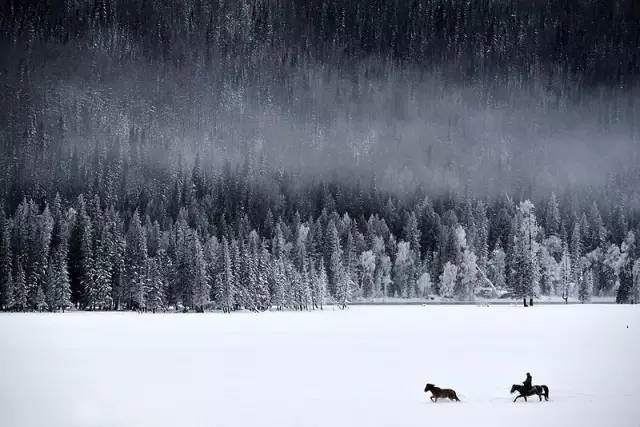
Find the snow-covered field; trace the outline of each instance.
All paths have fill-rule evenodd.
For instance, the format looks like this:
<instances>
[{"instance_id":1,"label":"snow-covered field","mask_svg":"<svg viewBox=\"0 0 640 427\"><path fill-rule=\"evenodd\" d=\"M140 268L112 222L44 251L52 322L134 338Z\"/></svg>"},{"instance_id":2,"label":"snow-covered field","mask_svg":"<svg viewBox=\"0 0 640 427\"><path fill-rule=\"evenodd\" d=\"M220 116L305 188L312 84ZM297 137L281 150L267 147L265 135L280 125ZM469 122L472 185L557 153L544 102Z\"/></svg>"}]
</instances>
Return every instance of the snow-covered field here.
<instances>
[{"instance_id":1,"label":"snow-covered field","mask_svg":"<svg viewBox=\"0 0 640 427\"><path fill-rule=\"evenodd\" d=\"M354 307L346 311L209 314L70 313L66 314L0 314L0 425L7 427L36 426L278 426L422 426L435 425L514 426L566 425L575 426L640 426L640 305L564 305L526 308L515 306L436 306ZM535 383L550 386L550 402L511 402L510 385L522 381L529 370ZM426 381L456 389L463 402L430 402L423 391Z\"/></svg>"}]
</instances>

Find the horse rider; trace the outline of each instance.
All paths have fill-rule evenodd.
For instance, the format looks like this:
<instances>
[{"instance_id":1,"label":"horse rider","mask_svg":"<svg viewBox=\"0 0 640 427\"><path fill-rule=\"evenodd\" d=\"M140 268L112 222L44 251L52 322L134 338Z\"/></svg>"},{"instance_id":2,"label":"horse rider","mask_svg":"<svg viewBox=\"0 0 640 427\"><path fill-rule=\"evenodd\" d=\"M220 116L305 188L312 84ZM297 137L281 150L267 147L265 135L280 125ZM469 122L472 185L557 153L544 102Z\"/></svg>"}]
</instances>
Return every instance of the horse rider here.
<instances>
[{"instance_id":1,"label":"horse rider","mask_svg":"<svg viewBox=\"0 0 640 427\"><path fill-rule=\"evenodd\" d=\"M532 378L529 372L526 373L526 378L523 384L525 388L525 392L528 393L532 388Z\"/></svg>"}]
</instances>

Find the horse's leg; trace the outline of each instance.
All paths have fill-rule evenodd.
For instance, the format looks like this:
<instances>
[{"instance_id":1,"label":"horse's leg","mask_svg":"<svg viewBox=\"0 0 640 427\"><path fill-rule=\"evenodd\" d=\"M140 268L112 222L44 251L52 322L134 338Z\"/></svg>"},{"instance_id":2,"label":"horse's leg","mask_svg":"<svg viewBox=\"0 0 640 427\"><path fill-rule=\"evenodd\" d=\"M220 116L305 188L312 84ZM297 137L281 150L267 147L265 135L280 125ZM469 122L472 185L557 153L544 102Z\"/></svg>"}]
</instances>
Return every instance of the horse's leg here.
<instances>
[{"instance_id":1,"label":"horse's leg","mask_svg":"<svg viewBox=\"0 0 640 427\"><path fill-rule=\"evenodd\" d=\"M434 402L436 401L434 401L434 397L433 394L430 398L431 401Z\"/></svg>"},{"instance_id":2,"label":"horse's leg","mask_svg":"<svg viewBox=\"0 0 640 427\"><path fill-rule=\"evenodd\" d=\"M527 397L525 394L523 397L525 401L526 403L527 401Z\"/></svg>"},{"instance_id":3,"label":"horse's leg","mask_svg":"<svg viewBox=\"0 0 640 427\"><path fill-rule=\"evenodd\" d=\"M516 402L517 399L524 396L520 395L519 395L512 401L515 402Z\"/></svg>"}]
</instances>

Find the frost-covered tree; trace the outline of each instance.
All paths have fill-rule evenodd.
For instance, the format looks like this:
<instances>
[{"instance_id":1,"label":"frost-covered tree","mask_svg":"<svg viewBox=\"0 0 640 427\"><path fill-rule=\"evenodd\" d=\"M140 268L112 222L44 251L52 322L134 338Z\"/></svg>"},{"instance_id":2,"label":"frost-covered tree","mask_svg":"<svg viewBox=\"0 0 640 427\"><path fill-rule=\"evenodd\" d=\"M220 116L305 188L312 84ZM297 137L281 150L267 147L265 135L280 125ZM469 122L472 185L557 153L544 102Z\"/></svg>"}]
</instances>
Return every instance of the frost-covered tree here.
<instances>
[{"instance_id":1,"label":"frost-covered tree","mask_svg":"<svg viewBox=\"0 0 640 427\"><path fill-rule=\"evenodd\" d=\"M471 250L467 249L463 252L463 259L458 272L460 285L459 289L460 293L459 297L465 300L470 301L474 300L476 289L479 283L475 254Z\"/></svg>"},{"instance_id":2,"label":"frost-covered tree","mask_svg":"<svg viewBox=\"0 0 640 427\"><path fill-rule=\"evenodd\" d=\"M447 298L453 297L458 273L458 267L450 262L447 262L444 267L444 271L440 277L440 296Z\"/></svg>"},{"instance_id":3,"label":"frost-covered tree","mask_svg":"<svg viewBox=\"0 0 640 427\"><path fill-rule=\"evenodd\" d=\"M360 271L362 296L366 298L370 297L373 293L374 287L374 277L376 266L376 259L373 251L369 250L361 253L360 258Z\"/></svg>"},{"instance_id":4,"label":"frost-covered tree","mask_svg":"<svg viewBox=\"0 0 640 427\"><path fill-rule=\"evenodd\" d=\"M338 232L335 223L332 219L327 226L325 245L325 258L328 262L326 268L330 292L333 294L337 294L337 285L343 274L342 253Z\"/></svg>"},{"instance_id":5,"label":"frost-covered tree","mask_svg":"<svg viewBox=\"0 0 640 427\"><path fill-rule=\"evenodd\" d=\"M491 281L498 290L504 290L506 286L506 255L499 240L498 240L494 249L491 253L488 264L488 276Z\"/></svg>"},{"instance_id":6,"label":"frost-covered tree","mask_svg":"<svg viewBox=\"0 0 640 427\"><path fill-rule=\"evenodd\" d=\"M564 244L562 256L560 263L560 288L559 290L560 294L563 298L567 298L571 295L574 285L572 273L572 268L571 257L567 248Z\"/></svg>"},{"instance_id":7,"label":"frost-covered tree","mask_svg":"<svg viewBox=\"0 0 640 427\"><path fill-rule=\"evenodd\" d=\"M126 250L127 280L127 299L130 307L140 309L144 307L144 291L146 283L146 277L145 270L148 253L147 252L146 233L141 223L138 211L136 210L133 215L128 228Z\"/></svg>"},{"instance_id":8,"label":"frost-covered tree","mask_svg":"<svg viewBox=\"0 0 640 427\"><path fill-rule=\"evenodd\" d=\"M13 304L12 309L19 311L23 311L27 309L27 291L25 275L21 260L18 260L17 263L15 279L13 290Z\"/></svg>"},{"instance_id":9,"label":"frost-covered tree","mask_svg":"<svg viewBox=\"0 0 640 427\"><path fill-rule=\"evenodd\" d=\"M13 304L13 286L12 263L12 256L10 238L11 236L9 220L5 216L4 210L0 208L0 308L9 309Z\"/></svg>"},{"instance_id":10,"label":"frost-covered tree","mask_svg":"<svg viewBox=\"0 0 640 427\"><path fill-rule=\"evenodd\" d=\"M351 301L351 299L353 288L353 282L343 269L338 279L337 287L336 292L336 302L340 308L345 309Z\"/></svg>"},{"instance_id":11,"label":"frost-covered tree","mask_svg":"<svg viewBox=\"0 0 640 427\"><path fill-rule=\"evenodd\" d=\"M559 207L558 202L556 195L552 192L549 200L547 204L545 215L545 229L547 236L554 235L558 235L560 232L560 227L561 223Z\"/></svg>"},{"instance_id":12,"label":"frost-covered tree","mask_svg":"<svg viewBox=\"0 0 640 427\"><path fill-rule=\"evenodd\" d=\"M210 299L210 284L207 272L207 268L201 243L197 235L193 236L193 254L192 277L192 283L191 287L193 291L193 295L192 300L196 311L203 312L205 308L209 303Z\"/></svg>"},{"instance_id":13,"label":"frost-covered tree","mask_svg":"<svg viewBox=\"0 0 640 427\"><path fill-rule=\"evenodd\" d=\"M415 267L414 252L411 250L409 242L401 241L398 244L398 249L394 265L393 274L394 282L396 289L397 296L409 298L415 295Z\"/></svg>"},{"instance_id":14,"label":"frost-covered tree","mask_svg":"<svg viewBox=\"0 0 640 427\"><path fill-rule=\"evenodd\" d=\"M633 285L632 289L630 293L630 298L632 303L640 303L640 259L638 259L634 262L632 271L633 273Z\"/></svg>"},{"instance_id":15,"label":"frost-covered tree","mask_svg":"<svg viewBox=\"0 0 640 427\"><path fill-rule=\"evenodd\" d=\"M583 279L579 282L578 296L579 302L584 303L590 301L592 296L593 288L593 273L591 269L589 269L583 272Z\"/></svg>"},{"instance_id":16,"label":"frost-covered tree","mask_svg":"<svg viewBox=\"0 0 640 427\"><path fill-rule=\"evenodd\" d=\"M313 280L312 297L314 308L319 308L322 310L325 303L326 294L327 286L327 277L323 262L321 262L318 272L314 275Z\"/></svg>"},{"instance_id":17,"label":"frost-covered tree","mask_svg":"<svg viewBox=\"0 0 640 427\"><path fill-rule=\"evenodd\" d=\"M216 298L223 311L227 313L234 309L235 303L235 281L234 272L229 244L225 237L222 242L223 264L223 269L220 275L218 290Z\"/></svg>"},{"instance_id":18,"label":"frost-covered tree","mask_svg":"<svg viewBox=\"0 0 640 427\"><path fill-rule=\"evenodd\" d=\"M422 272L417 281L418 297L428 297L432 290L432 284L430 275L428 271Z\"/></svg>"}]
</instances>

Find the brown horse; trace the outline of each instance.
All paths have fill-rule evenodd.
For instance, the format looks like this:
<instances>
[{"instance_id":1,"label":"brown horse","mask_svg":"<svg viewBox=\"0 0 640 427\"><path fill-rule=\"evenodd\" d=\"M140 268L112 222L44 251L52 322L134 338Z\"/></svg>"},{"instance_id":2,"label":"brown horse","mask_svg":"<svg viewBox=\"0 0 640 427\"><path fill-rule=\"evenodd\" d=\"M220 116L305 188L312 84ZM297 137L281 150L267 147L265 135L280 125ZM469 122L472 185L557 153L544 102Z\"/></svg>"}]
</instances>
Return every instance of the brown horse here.
<instances>
[{"instance_id":1,"label":"brown horse","mask_svg":"<svg viewBox=\"0 0 640 427\"><path fill-rule=\"evenodd\" d=\"M425 393L429 391L433 394L430 398L433 402L437 402L438 398L447 398L451 400L460 401L460 400L457 396L456 392L452 389L444 389L437 387L433 384L427 383L424 391Z\"/></svg>"}]
</instances>

